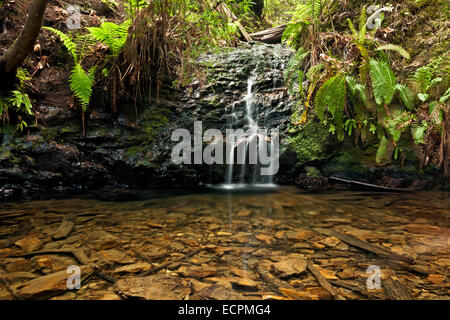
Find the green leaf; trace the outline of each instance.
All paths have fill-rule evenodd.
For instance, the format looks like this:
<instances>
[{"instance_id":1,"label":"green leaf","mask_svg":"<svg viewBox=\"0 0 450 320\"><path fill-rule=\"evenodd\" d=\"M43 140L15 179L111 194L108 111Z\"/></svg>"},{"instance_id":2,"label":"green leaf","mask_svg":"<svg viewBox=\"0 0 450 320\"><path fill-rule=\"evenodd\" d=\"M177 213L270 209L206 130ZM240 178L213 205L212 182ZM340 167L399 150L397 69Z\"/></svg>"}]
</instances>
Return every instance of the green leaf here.
<instances>
[{"instance_id":1,"label":"green leaf","mask_svg":"<svg viewBox=\"0 0 450 320\"><path fill-rule=\"evenodd\" d=\"M388 50L395 51L405 58L410 60L410 56L408 52L403 48L399 46L391 44L386 44L388 45L384 45L377 48L376 50L380 51L383 50Z\"/></svg>"},{"instance_id":2,"label":"green leaf","mask_svg":"<svg viewBox=\"0 0 450 320\"><path fill-rule=\"evenodd\" d=\"M429 97L429 94L423 93L419 93L418 96L419 99L423 102L427 101Z\"/></svg>"},{"instance_id":3,"label":"green leaf","mask_svg":"<svg viewBox=\"0 0 450 320\"><path fill-rule=\"evenodd\" d=\"M395 87L399 94L401 100L407 109L411 111L415 109L414 97L411 91L408 87L402 84L397 84L396 87Z\"/></svg>"},{"instance_id":4,"label":"green leaf","mask_svg":"<svg viewBox=\"0 0 450 320\"><path fill-rule=\"evenodd\" d=\"M389 143L388 139L384 136L382 136L376 156L376 161L378 164L382 163L385 157L387 152L387 148Z\"/></svg>"},{"instance_id":5,"label":"green leaf","mask_svg":"<svg viewBox=\"0 0 450 320\"><path fill-rule=\"evenodd\" d=\"M445 94L440 98L439 102L441 103L445 103L450 97L450 88L448 88Z\"/></svg>"},{"instance_id":6,"label":"green leaf","mask_svg":"<svg viewBox=\"0 0 450 320\"><path fill-rule=\"evenodd\" d=\"M413 126L411 130L412 130L412 134L414 139L414 141L417 145L420 144L425 144L425 140L424 140L426 132L428 129L428 123L424 121L423 120L421 124L417 126Z\"/></svg>"},{"instance_id":7,"label":"green leaf","mask_svg":"<svg viewBox=\"0 0 450 320\"><path fill-rule=\"evenodd\" d=\"M388 64L374 60L370 60L369 64L371 80L375 100L378 105L384 104L389 105L393 98L395 93L396 81L395 76L392 70Z\"/></svg>"},{"instance_id":8,"label":"green leaf","mask_svg":"<svg viewBox=\"0 0 450 320\"><path fill-rule=\"evenodd\" d=\"M76 45L69 36L65 34L59 30L49 27L44 27L42 28L50 31L58 36L63 43L67 50L70 52L76 63L78 62L78 60L76 52Z\"/></svg>"},{"instance_id":9,"label":"green leaf","mask_svg":"<svg viewBox=\"0 0 450 320\"><path fill-rule=\"evenodd\" d=\"M82 66L80 64L76 64L72 70L69 78L70 82L70 87L75 96L78 98L81 104L83 111L86 111L90 102L95 75L95 67L92 68L86 73Z\"/></svg>"}]
</instances>

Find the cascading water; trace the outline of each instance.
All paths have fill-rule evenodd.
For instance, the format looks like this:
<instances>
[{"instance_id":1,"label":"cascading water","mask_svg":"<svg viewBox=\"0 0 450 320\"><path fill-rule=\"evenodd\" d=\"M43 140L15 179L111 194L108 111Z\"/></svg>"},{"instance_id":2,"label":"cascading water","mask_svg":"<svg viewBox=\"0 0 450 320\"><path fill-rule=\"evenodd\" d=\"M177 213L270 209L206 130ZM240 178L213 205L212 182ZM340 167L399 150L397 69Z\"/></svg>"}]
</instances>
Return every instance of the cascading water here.
<instances>
[{"instance_id":1,"label":"cascading water","mask_svg":"<svg viewBox=\"0 0 450 320\"><path fill-rule=\"evenodd\" d=\"M227 158L227 168L224 188L229 189L250 186L273 186L273 177L262 176L258 174L259 165L253 165L252 171L250 176L247 180L247 174L249 173L250 167L248 163L250 159L249 150L250 143L255 139L259 139L259 132L260 128L258 124L258 107L255 101L253 89L257 76L256 69L247 80L247 92L245 98L245 112L247 129L245 139L237 140L235 144L227 151L226 160ZM235 111L235 105L232 106L230 117L230 123L229 128L234 130L238 120ZM236 162L241 165L239 183L234 183L234 167ZM245 151L237 154L239 156L240 154L240 159L235 159L236 155L236 149L241 148ZM269 166L273 166L271 162Z\"/></svg>"}]
</instances>

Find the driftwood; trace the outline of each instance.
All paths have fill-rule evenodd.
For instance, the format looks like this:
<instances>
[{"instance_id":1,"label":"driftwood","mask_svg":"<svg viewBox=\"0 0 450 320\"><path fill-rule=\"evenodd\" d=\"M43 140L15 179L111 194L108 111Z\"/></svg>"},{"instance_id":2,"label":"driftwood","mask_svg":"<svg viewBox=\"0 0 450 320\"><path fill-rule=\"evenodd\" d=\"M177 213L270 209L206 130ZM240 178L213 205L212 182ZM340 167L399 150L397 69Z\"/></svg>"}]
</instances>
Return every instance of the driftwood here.
<instances>
[{"instance_id":1,"label":"driftwood","mask_svg":"<svg viewBox=\"0 0 450 320\"><path fill-rule=\"evenodd\" d=\"M59 240L67 237L72 231L75 225L75 221L77 216L76 214L69 214L65 216L64 217L60 225L53 235L52 234L52 239L55 240Z\"/></svg>"},{"instance_id":2,"label":"driftwood","mask_svg":"<svg viewBox=\"0 0 450 320\"><path fill-rule=\"evenodd\" d=\"M283 34L286 29L287 25L281 25L279 26L251 34L250 33L250 37L255 41L258 41L266 43L271 44L281 43L282 37Z\"/></svg>"},{"instance_id":3,"label":"driftwood","mask_svg":"<svg viewBox=\"0 0 450 320\"><path fill-rule=\"evenodd\" d=\"M388 187L377 185L362 182L351 180L344 179L331 176L331 177L327 178L332 181L348 184L353 185L375 191L379 191L398 192L414 192L414 189L396 188Z\"/></svg>"},{"instance_id":4,"label":"driftwood","mask_svg":"<svg viewBox=\"0 0 450 320\"><path fill-rule=\"evenodd\" d=\"M333 296L334 299L341 300L346 300L345 298L340 295L335 291L333 287L327 279L322 275L318 269L314 267L314 266L310 260L307 260L307 266L308 270L312 273L322 287Z\"/></svg>"},{"instance_id":5,"label":"driftwood","mask_svg":"<svg viewBox=\"0 0 450 320\"><path fill-rule=\"evenodd\" d=\"M330 236L333 236L346 243L355 247L386 257L394 260L398 260L410 264L414 264L414 260L411 258L403 256L393 253L393 252L383 248L375 246L350 235L341 233L331 230L320 228L313 228L314 231Z\"/></svg>"}]
</instances>

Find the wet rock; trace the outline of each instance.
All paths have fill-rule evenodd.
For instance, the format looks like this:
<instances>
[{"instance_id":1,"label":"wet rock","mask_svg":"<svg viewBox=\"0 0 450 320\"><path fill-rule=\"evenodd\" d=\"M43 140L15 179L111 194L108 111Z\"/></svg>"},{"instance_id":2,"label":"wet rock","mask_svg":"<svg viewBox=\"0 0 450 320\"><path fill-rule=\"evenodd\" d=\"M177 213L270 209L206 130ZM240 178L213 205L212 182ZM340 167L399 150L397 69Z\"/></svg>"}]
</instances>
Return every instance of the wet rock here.
<instances>
[{"instance_id":1,"label":"wet rock","mask_svg":"<svg viewBox=\"0 0 450 320\"><path fill-rule=\"evenodd\" d=\"M342 279L351 279L356 277L353 269L344 269L344 270L338 273L337 276Z\"/></svg>"},{"instance_id":2,"label":"wet rock","mask_svg":"<svg viewBox=\"0 0 450 320\"><path fill-rule=\"evenodd\" d=\"M217 272L217 268L210 267L206 266L194 267L190 267L182 266L176 271L186 277L197 279L201 279L204 278L209 277L216 274Z\"/></svg>"},{"instance_id":3,"label":"wet rock","mask_svg":"<svg viewBox=\"0 0 450 320\"><path fill-rule=\"evenodd\" d=\"M208 287L212 286L212 284L202 282L195 279L189 279L191 288L195 291L193 292L198 292Z\"/></svg>"},{"instance_id":4,"label":"wet rock","mask_svg":"<svg viewBox=\"0 0 450 320\"><path fill-rule=\"evenodd\" d=\"M6 270L11 273L13 272L17 272L26 271L24 272L32 271L33 269L32 263L26 259L22 258L8 258L3 261L6 263Z\"/></svg>"},{"instance_id":5,"label":"wet rock","mask_svg":"<svg viewBox=\"0 0 450 320\"><path fill-rule=\"evenodd\" d=\"M26 237L19 240L14 243L15 245L19 247L25 252L35 251L40 249L43 245L40 239L39 238L30 236L31 237Z\"/></svg>"},{"instance_id":6,"label":"wet rock","mask_svg":"<svg viewBox=\"0 0 450 320\"><path fill-rule=\"evenodd\" d=\"M62 295L50 298L50 300L56 300L63 301L74 300L78 297L77 296L75 293L72 292L68 292Z\"/></svg>"},{"instance_id":7,"label":"wet rock","mask_svg":"<svg viewBox=\"0 0 450 320\"><path fill-rule=\"evenodd\" d=\"M114 286L119 294L130 298L134 298L150 300L184 300L191 290L189 288L181 279L157 275L152 276L131 278L118 280L114 285Z\"/></svg>"},{"instance_id":8,"label":"wet rock","mask_svg":"<svg viewBox=\"0 0 450 320\"><path fill-rule=\"evenodd\" d=\"M200 299L226 300L244 300L245 298L243 295L223 286L219 285L214 285L210 287L208 287L200 291L197 295Z\"/></svg>"},{"instance_id":9,"label":"wet rock","mask_svg":"<svg viewBox=\"0 0 450 320\"><path fill-rule=\"evenodd\" d=\"M271 273L281 278L286 278L291 276L298 275L302 273L306 270L307 264L306 260L302 259L287 259L276 263L272 264L270 269Z\"/></svg>"},{"instance_id":10,"label":"wet rock","mask_svg":"<svg viewBox=\"0 0 450 320\"><path fill-rule=\"evenodd\" d=\"M99 230L101 231L93 231L89 234L88 239L88 241L96 246L96 248L102 250L111 249L115 247L119 244L117 237L107 232L103 231Z\"/></svg>"},{"instance_id":11,"label":"wet rock","mask_svg":"<svg viewBox=\"0 0 450 320\"><path fill-rule=\"evenodd\" d=\"M65 270L34 279L24 284L24 285L18 292L21 297L31 299L46 299L54 296L59 295L69 290L67 287L67 280L69 276ZM92 274L93 270L91 267L85 266L80 266L82 280L91 274Z\"/></svg>"},{"instance_id":12,"label":"wet rock","mask_svg":"<svg viewBox=\"0 0 450 320\"><path fill-rule=\"evenodd\" d=\"M318 295L315 295L305 291L289 289L287 288L279 288L279 291L284 294L287 298L297 300L317 300L319 299Z\"/></svg>"},{"instance_id":13,"label":"wet rock","mask_svg":"<svg viewBox=\"0 0 450 320\"><path fill-rule=\"evenodd\" d=\"M409 232L419 234L442 235L449 236L450 236L450 229L442 228L436 226L417 224L409 224L403 227Z\"/></svg>"},{"instance_id":14,"label":"wet rock","mask_svg":"<svg viewBox=\"0 0 450 320\"><path fill-rule=\"evenodd\" d=\"M435 284L443 283L445 281L446 277L444 275L436 274L430 274L427 279L429 281Z\"/></svg>"},{"instance_id":15,"label":"wet rock","mask_svg":"<svg viewBox=\"0 0 450 320\"><path fill-rule=\"evenodd\" d=\"M53 255L47 255L34 257L31 260L34 264L36 268L46 274L53 273L58 272L56 271L66 270L68 266L75 265L78 263L74 258L70 257L59 256Z\"/></svg>"},{"instance_id":16,"label":"wet rock","mask_svg":"<svg viewBox=\"0 0 450 320\"><path fill-rule=\"evenodd\" d=\"M0 283L0 300L13 300L15 299L13 295Z\"/></svg>"},{"instance_id":17,"label":"wet rock","mask_svg":"<svg viewBox=\"0 0 450 320\"><path fill-rule=\"evenodd\" d=\"M118 268L114 270L114 273L120 274L135 273L139 273L144 272L150 270L151 266L150 264L143 262L138 262L140 263L131 264L124 266Z\"/></svg>"},{"instance_id":18,"label":"wet rock","mask_svg":"<svg viewBox=\"0 0 450 320\"><path fill-rule=\"evenodd\" d=\"M97 252L97 255L102 262L106 264L111 265L116 263L121 264L129 264L135 262L135 259L128 254L124 252L115 249L111 249L109 250L101 250Z\"/></svg>"},{"instance_id":19,"label":"wet rock","mask_svg":"<svg viewBox=\"0 0 450 320\"><path fill-rule=\"evenodd\" d=\"M29 272L11 272L13 273L9 273L0 275L0 278L2 278L10 282L16 282L26 280L30 280L39 277L37 274Z\"/></svg>"},{"instance_id":20,"label":"wet rock","mask_svg":"<svg viewBox=\"0 0 450 320\"><path fill-rule=\"evenodd\" d=\"M258 283L250 279L246 278L234 278L236 279L231 279L230 281L233 287L233 289L247 291L257 291L258 289Z\"/></svg>"}]
</instances>

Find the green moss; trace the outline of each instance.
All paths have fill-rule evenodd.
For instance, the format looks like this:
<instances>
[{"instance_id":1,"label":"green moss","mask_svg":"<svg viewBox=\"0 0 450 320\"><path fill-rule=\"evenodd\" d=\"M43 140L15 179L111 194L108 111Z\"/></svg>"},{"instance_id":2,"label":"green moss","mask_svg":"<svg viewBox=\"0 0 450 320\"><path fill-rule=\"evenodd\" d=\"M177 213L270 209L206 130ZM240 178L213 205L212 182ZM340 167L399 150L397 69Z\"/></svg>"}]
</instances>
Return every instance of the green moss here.
<instances>
[{"instance_id":1,"label":"green moss","mask_svg":"<svg viewBox=\"0 0 450 320\"><path fill-rule=\"evenodd\" d=\"M289 148L295 152L300 163L319 162L328 160L332 154L330 151L332 140L329 132L327 126L311 118L311 120L297 129L288 139Z\"/></svg>"},{"instance_id":2,"label":"green moss","mask_svg":"<svg viewBox=\"0 0 450 320\"><path fill-rule=\"evenodd\" d=\"M129 157L133 157L140 154L144 153L147 151L145 146L143 145L135 145L137 146L132 146L125 151L125 155L126 155Z\"/></svg>"},{"instance_id":3,"label":"green moss","mask_svg":"<svg viewBox=\"0 0 450 320\"><path fill-rule=\"evenodd\" d=\"M142 116L141 126L145 132L145 140L154 140L164 126L166 126L169 122L169 117L172 113L168 108L160 107L150 107L145 110Z\"/></svg>"}]
</instances>

